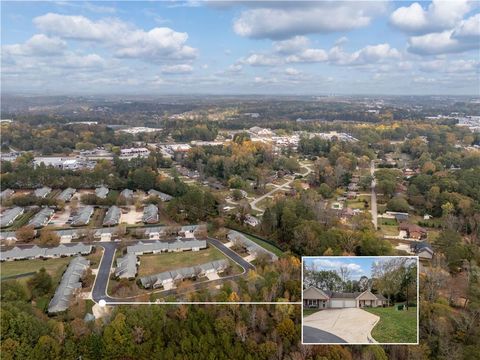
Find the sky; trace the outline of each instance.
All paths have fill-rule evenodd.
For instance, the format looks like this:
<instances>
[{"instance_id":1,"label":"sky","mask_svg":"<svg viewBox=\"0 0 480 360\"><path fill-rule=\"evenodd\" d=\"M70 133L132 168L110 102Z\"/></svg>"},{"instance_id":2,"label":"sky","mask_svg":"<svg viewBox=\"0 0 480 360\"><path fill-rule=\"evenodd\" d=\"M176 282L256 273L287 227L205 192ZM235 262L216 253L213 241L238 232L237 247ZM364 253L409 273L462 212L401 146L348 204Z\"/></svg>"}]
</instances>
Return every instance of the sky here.
<instances>
[{"instance_id":1,"label":"sky","mask_svg":"<svg viewBox=\"0 0 480 360\"><path fill-rule=\"evenodd\" d=\"M480 43L480 2L463 0L422 2L380 1L324 1L309 2L267 1L151 1L145 2L107 1L1 2L1 69L2 93L62 94L275 94L301 95L372 94L388 95L413 94L479 95Z\"/></svg>"},{"instance_id":2,"label":"sky","mask_svg":"<svg viewBox=\"0 0 480 360\"><path fill-rule=\"evenodd\" d=\"M334 271L338 270L342 266L347 266L351 273L350 275L351 279L356 280L360 279L361 276L366 276L371 279L371 270L372 264L376 261L381 261L381 258L377 257L358 257L352 258L330 257L319 257L317 258L304 258L304 265L308 268L313 268L318 271L323 270L329 271L334 270Z\"/></svg>"}]
</instances>

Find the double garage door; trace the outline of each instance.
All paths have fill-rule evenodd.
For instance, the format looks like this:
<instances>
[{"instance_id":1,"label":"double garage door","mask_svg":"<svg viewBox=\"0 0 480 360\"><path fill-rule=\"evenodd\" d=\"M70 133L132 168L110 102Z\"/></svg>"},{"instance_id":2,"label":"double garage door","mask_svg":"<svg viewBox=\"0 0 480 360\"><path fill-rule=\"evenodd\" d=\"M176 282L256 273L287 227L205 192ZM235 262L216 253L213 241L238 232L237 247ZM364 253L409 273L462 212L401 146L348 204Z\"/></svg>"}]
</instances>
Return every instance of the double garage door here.
<instances>
[{"instance_id":1,"label":"double garage door","mask_svg":"<svg viewBox=\"0 0 480 360\"><path fill-rule=\"evenodd\" d=\"M341 300L336 299L338 300L331 300L331 308L345 308L356 307L356 300L347 300L339 299Z\"/></svg>"}]
</instances>

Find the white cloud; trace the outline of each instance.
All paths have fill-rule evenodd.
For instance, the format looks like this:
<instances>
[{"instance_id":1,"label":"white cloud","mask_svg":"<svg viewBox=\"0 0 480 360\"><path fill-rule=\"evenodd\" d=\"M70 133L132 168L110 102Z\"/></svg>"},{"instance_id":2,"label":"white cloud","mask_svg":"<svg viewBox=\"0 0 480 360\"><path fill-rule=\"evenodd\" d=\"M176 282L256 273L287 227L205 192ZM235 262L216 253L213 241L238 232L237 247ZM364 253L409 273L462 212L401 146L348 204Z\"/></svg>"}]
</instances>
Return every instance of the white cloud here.
<instances>
[{"instance_id":1,"label":"white cloud","mask_svg":"<svg viewBox=\"0 0 480 360\"><path fill-rule=\"evenodd\" d=\"M413 53L421 55L433 55L451 53L458 53L479 48L480 44L478 41L462 41L452 36L454 34L454 30L447 30L440 33L432 33L424 35L410 37L408 43L409 43L408 50Z\"/></svg>"},{"instance_id":2,"label":"white cloud","mask_svg":"<svg viewBox=\"0 0 480 360\"><path fill-rule=\"evenodd\" d=\"M193 71L193 67L191 65L185 64L178 64L176 65L168 65L162 66L161 71L164 74L183 74L190 73Z\"/></svg>"},{"instance_id":3,"label":"white cloud","mask_svg":"<svg viewBox=\"0 0 480 360\"><path fill-rule=\"evenodd\" d=\"M452 34L452 38L459 39L477 41L475 42L480 42L480 14L477 14L465 20L462 20L454 30Z\"/></svg>"},{"instance_id":4,"label":"white cloud","mask_svg":"<svg viewBox=\"0 0 480 360\"><path fill-rule=\"evenodd\" d=\"M299 51L306 48L309 43L309 39L304 36L296 36L286 40L274 42L273 46L275 51L279 53L286 54L291 54Z\"/></svg>"},{"instance_id":5,"label":"white cloud","mask_svg":"<svg viewBox=\"0 0 480 360\"><path fill-rule=\"evenodd\" d=\"M285 69L285 74L291 76L296 76L301 74L301 73L298 69L292 68L291 69L290 67Z\"/></svg>"},{"instance_id":6,"label":"white cloud","mask_svg":"<svg viewBox=\"0 0 480 360\"><path fill-rule=\"evenodd\" d=\"M66 42L61 39L57 38L51 38L43 34L37 34L32 36L29 40L22 44L5 45L1 48L4 52L3 56L4 55L15 56L50 56L57 55L63 53L67 46Z\"/></svg>"},{"instance_id":7,"label":"white cloud","mask_svg":"<svg viewBox=\"0 0 480 360\"><path fill-rule=\"evenodd\" d=\"M249 65L254 66L273 66L279 64L280 60L278 58L271 55L263 54L258 54L254 53L243 59L238 60L240 63Z\"/></svg>"},{"instance_id":8,"label":"white cloud","mask_svg":"<svg viewBox=\"0 0 480 360\"><path fill-rule=\"evenodd\" d=\"M322 49L306 49L295 55L291 55L287 57L286 61L289 63L296 63L303 62L308 63L319 62L323 62L328 60L328 55L326 51Z\"/></svg>"},{"instance_id":9,"label":"white cloud","mask_svg":"<svg viewBox=\"0 0 480 360\"><path fill-rule=\"evenodd\" d=\"M324 270L338 270L340 267L345 266L355 275L365 274L364 273L364 272L360 265L359 265L355 263L348 263L340 261L335 260L321 259L314 259L313 262L317 269Z\"/></svg>"},{"instance_id":10,"label":"white cloud","mask_svg":"<svg viewBox=\"0 0 480 360\"><path fill-rule=\"evenodd\" d=\"M93 21L83 16L70 16L51 13L34 18L34 24L44 33L66 39L96 42L115 48L115 56L129 58L138 58L155 62L167 59L194 59L197 55L197 50L185 44L188 38L188 33L177 32L167 27L157 27L147 31L134 27L117 19L110 18Z\"/></svg>"},{"instance_id":11,"label":"white cloud","mask_svg":"<svg viewBox=\"0 0 480 360\"><path fill-rule=\"evenodd\" d=\"M312 33L324 33L349 30L366 26L371 22L372 18L386 9L386 5L384 1L372 2L323 2L304 2L262 3L263 7L245 10L240 15L234 22L233 28L236 33L241 36L255 38L287 39L297 35L302 35Z\"/></svg>"},{"instance_id":12,"label":"white cloud","mask_svg":"<svg viewBox=\"0 0 480 360\"><path fill-rule=\"evenodd\" d=\"M407 7L400 7L393 12L390 17L390 21L392 25L404 31L418 34L441 31L453 28L471 9L471 2L467 0L443 1L445 0L433 0L426 9L416 2Z\"/></svg>"},{"instance_id":13,"label":"white cloud","mask_svg":"<svg viewBox=\"0 0 480 360\"><path fill-rule=\"evenodd\" d=\"M397 49L393 48L388 44L384 43L385 44L369 45L352 53L348 53L343 50L343 48L336 46L331 49L328 54L329 61L334 64L341 65L362 65L376 63L391 59L397 59L401 57L400 53Z\"/></svg>"}]
</instances>

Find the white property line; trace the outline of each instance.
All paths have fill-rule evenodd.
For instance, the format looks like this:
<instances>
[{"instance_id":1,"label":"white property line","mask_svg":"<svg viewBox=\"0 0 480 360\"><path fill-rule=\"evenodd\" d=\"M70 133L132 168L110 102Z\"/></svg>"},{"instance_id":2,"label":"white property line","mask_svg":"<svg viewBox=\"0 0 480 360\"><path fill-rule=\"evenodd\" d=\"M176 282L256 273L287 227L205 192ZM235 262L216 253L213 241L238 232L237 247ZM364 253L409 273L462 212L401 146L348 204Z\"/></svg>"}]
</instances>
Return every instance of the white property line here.
<instances>
[{"instance_id":1,"label":"white property line","mask_svg":"<svg viewBox=\"0 0 480 360\"><path fill-rule=\"evenodd\" d=\"M108 302L108 303L104 300L100 300L99 303L100 306L117 305L301 305L301 302L263 302L259 301L249 302L204 302L200 301L186 302L181 301L175 302L170 301L166 302L158 301L160 302L134 302L136 301L130 302Z\"/></svg>"}]
</instances>

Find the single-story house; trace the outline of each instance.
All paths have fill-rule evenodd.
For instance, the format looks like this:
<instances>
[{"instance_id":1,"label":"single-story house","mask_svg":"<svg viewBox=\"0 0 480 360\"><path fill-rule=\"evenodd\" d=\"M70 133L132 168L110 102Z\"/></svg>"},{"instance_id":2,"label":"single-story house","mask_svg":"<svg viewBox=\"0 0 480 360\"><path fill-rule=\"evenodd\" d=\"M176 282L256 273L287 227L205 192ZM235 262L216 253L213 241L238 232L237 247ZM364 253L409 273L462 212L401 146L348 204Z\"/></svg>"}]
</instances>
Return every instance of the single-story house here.
<instances>
[{"instance_id":1,"label":"single-story house","mask_svg":"<svg viewBox=\"0 0 480 360\"><path fill-rule=\"evenodd\" d=\"M152 189L148 191L148 195L150 196L159 197L162 201L167 202L173 199L174 198L170 195L153 189Z\"/></svg>"},{"instance_id":2,"label":"single-story house","mask_svg":"<svg viewBox=\"0 0 480 360\"><path fill-rule=\"evenodd\" d=\"M114 226L119 224L120 218L122 213L120 208L114 205L108 209L108 210L105 215L102 226Z\"/></svg>"},{"instance_id":3,"label":"single-story house","mask_svg":"<svg viewBox=\"0 0 480 360\"><path fill-rule=\"evenodd\" d=\"M387 304L387 300L382 296L380 294L376 295L369 290L362 292L345 293L341 292L334 292L327 290L322 290L315 287L310 287L303 291L303 303L305 308L318 308L322 309L331 308L350 308L373 307L383 306Z\"/></svg>"},{"instance_id":4,"label":"single-story house","mask_svg":"<svg viewBox=\"0 0 480 360\"><path fill-rule=\"evenodd\" d=\"M58 196L57 194L57 199L62 201L67 202L71 200L76 191L76 189L72 188L65 188Z\"/></svg>"},{"instance_id":5,"label":"single-story house","mask_svg":"<svg viewBox=\"0 0 480 360\"><path fill-rule=\"evenodd\" d=\"M49 304L48 309L48 313L58 313L67 310L70 304L71 299L75 292L81 289L82 285L80 280L86 270L90 265L90 261L80 256L72 260L63 275L59 285L56 290L54 295Z\"/></svg>"},{"instance_id":6,"label":"single-story house","mask_svg":"<svg viewBox=\"0 0 480 360\"><path fill-rule=\"evenodd\" d=\"M407 233L407 237L412 239L419 240L423 239L427 237L427 230L422 227L419 226L419 225L403 222L404 223L400 223L399 228L400 231L404 231Z\"/></svg>"},{"instance_id":7,"label":"single-story house","mask_svg":"<svg viewBox=\"0 0 480 360\"><path fill-rule=\"evenodd\" d=\"M74 226L83 226L88 224L92 215L93 215L94 211L94 207L92 206L86 206L81 209L77 211L76 216L75 214L72 218L71 225Z\"/></svg>"},{"instance_id":8,"label":"single-story house","mask_svg":"<svg viewBox=\"0 0 480 360\"><path fill-rule=\"evenodd\" d=\"M24 213L24 209L20 207L16 206L18 207L11 208L4 211L0 216L0 227L7 227L13 224L13 223L18 217Z\"/></svg>"},{"instance_id":9,"label":"single-story house","mask_svg":"<svg viewBox=\"0 0 480 360\"><path fill-rule=\"evenodd\" d=\"M419 257L419 259L424 260L430 260L432 259L434 254L434 250L433 249L429 243L424 241L424 242L415 243L411 244L411 249L413 253Z\"/></svg>"},{"instance_id":10,"label":"single-story house","mask_svg":"<svg viewBox=\"0 0 480 360\"><path fill-rule=\"evenodd\" d=\"M44 207L46 208L43 208L31 218L27 225L33 226L35 229L40 228L48 224L48 223L54 214L55 213L54 209L48 207Z\"/></svg>"},{"instance_id":11,"label":"single-story house","mask_svg":"<svg viewBox=\"0 0 480 360\"><path fill-rule=\"evenodd\" d=\"M109 189L104 186L102 186L100 187L95 189L95 194L98 198L103 199L105 199L109 192Z\"/></svg>"},{"instance_id":12,"label":"single-story house","mask_svg":"<svg viewBox=\"0 0 480 360\"><path fill-rule=\"evenodd\" d=\"M36 197L43 198L44 198L53 190L49 187L44 186L44 187L34 190L34 194Z\"/></svg>"},{"instance_id":13,"label":"single-story house","mask_svg":"<svg viewBox=\"0 0 480 360\"><path fill-rule=\"evenodd\" d=\"M157 223L159 219L158 208L157 206L153 204L148 204L144 209L143 213L142 222L149 224L156 223Z\"/></svg>"}]
</instances>

